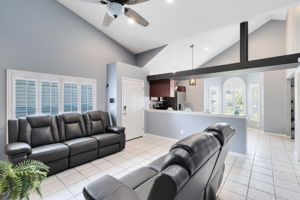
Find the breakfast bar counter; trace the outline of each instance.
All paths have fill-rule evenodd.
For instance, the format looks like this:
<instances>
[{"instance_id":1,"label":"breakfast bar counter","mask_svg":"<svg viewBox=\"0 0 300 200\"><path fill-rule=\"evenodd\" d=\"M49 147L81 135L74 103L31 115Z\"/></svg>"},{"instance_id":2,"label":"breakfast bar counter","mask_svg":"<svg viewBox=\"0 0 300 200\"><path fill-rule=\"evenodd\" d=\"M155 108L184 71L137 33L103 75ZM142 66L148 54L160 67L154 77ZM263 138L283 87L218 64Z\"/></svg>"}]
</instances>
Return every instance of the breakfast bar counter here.
<instances>
[{"instance_id":1,"label":"breakfast bar counter","mask_svg":"<svg viewBox=\"0 0 300 200\"><path fill-rule=\"evenodd\" d=\"M166 137L176 139L181 139L186 137L195 133L201 132L209 126L213 125L217 123L227 123L236 129L236 134L230 150L232 152L243 154L247 154L247 117L238 115L214 114L198 112L175 111L163 110L147 110L145 116L146 123L145 132L146 133Z\"/></svg>"}]
</instances>

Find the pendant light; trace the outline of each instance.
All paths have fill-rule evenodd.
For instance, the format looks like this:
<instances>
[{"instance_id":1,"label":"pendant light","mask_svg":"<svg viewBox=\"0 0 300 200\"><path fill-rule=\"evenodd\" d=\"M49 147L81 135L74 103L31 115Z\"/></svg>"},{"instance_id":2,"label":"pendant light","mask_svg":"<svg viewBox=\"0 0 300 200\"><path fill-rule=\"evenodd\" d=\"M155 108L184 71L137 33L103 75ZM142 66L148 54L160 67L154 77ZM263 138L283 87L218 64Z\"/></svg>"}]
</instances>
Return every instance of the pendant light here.
<instances>
[{"instance_id":1,"label":"pendant light","mask_svg":"<svg viewBox=\"0 0 300 200\"><path fill-rule=\"evenodd\" d=\"M194 68L194 49L195 45L193 43L190 47L192 50L192 71ZM192 86L196 86L196 79L192 78L189 80L189 85Z\"/></svg>"}]
</instances>

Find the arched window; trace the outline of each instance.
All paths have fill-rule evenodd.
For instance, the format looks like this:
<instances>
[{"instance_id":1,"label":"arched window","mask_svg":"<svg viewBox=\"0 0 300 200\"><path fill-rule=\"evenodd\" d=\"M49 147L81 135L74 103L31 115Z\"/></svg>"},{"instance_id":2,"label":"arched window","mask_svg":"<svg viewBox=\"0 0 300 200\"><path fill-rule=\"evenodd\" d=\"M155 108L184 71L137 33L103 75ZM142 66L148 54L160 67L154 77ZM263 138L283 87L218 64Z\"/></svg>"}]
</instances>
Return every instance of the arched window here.
<instances>
[{"instance_id":1,"label":"arched window","mask_svg":"<svg viewBox=\"0 0 300 200\"><path fill-rule=\"evenodd\" d=\"M245 83L242 79L235 77L226 80L223 86L223 105L224 113L227 114L246 114L246 104L245 106L246 98L246 88Z\"/></svg>"}]
</instances>

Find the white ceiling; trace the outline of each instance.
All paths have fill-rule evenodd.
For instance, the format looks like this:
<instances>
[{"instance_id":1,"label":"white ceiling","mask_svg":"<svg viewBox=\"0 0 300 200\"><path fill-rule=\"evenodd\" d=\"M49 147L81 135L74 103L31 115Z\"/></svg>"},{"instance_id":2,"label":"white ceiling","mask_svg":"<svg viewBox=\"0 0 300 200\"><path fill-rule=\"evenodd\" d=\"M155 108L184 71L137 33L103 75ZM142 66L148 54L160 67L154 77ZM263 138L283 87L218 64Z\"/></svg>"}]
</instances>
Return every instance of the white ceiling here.
<instances>
[{"instance_id":1,"label":"white ceiling","mask_svg":"<svg viewBox=\"0 0 300 200\"><path fill-rule=\"evenodd\" d=\"M299 0L176 0L171 4L167 3L166 0L152 0L148 2L130 7L137 11L150 21L150 26L146 28L140 26L136 24L132 25L128 24L126 17L122 17L117 20L108 28L102 27L102 20L105 13L104 6L90 2L97 2L97 0L57 0L71 10L93 25L129 50L134 53L139 53L168 44L180 39L203 33L209 30L223 27L227 28L234 24L238 24L243 21L249 21L263 14L291 4L299 2Z\"/></svg>"},{"instance_id":2,"label":"white ceiling","mask_svg":"<svg viewBox=\"0 0 300 200\"><path fill-rule=\"evenodd\" d=\"M206 31L192 36L175 41L169 44L144 66L148 70L151 75L188 70L192 70L192 51L190 47L191 43L195 45L194 50L194 68L199 67L207 62L234 44L239 41L239 24L228 26L228 27ZM268 13L256 19L249 21L249 31L250 33L254 31L271 20L273 19L280 20L286 20L287 9L284 8L271 13Z\"/></svg>"}]
</instances>

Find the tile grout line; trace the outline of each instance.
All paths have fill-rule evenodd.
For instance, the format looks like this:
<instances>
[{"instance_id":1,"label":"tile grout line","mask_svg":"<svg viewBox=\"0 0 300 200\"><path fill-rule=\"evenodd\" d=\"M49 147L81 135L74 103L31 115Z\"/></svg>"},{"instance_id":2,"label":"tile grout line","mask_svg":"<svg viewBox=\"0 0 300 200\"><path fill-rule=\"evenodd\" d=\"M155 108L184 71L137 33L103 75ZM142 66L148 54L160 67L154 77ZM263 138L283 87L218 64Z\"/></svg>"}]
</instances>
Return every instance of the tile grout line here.
<instances>
[{"instance_id":1,"label":"tile grout line","mask_svg":"<svg viewBox=\"0 0 300 200\"><path fill-rule=\"evenodd\" d=\"M234 161L229 170L228 173L224 179L224 182L218 192L218 198L219 196L219 195L223 189L224 186L227 180L230 173L233 168L233 167L237 160L237 157L235 157ZM226 168L226 165L225 166Z\"/></svg>"},{"instance_id":2,"label":"tile grout line","mask_svg":"<svg viewBox=\"0 0 300 200\"><path fill-rule=\"evenodd\" d=\"M292 159L289 155L288 151L287 150L286 144L283 142L286 152L292 165L294 173L296 176L296 180L297 178L298 185L300 185L300 181L297 175L294 164ZM281 139L282 141L282 138Z\"/></svg>"},{"instance_id":3,"label":"tile grout line","mask_svg":"<svg viewBox=\"0 0 300 200\"><path fill-rule=\"evenodd\" d=\"M261 137L260 133L257 138L257 142L256 143L254 152L251 166L250 176L248 182L247 190L246 194L246 198L247 200L249 199L248 197L250 185L252 174L253 170L254 162L256 155L256 153L258 145L259 139Z\"/></svg>"},{"instance_id":4,"label":"tile grout line","mask_svg":"<svg viewBox=\"0 0 300 200\"><path fill-rule=\"evenodd\" d=\"M274 172L273 159L272 143L272 138L270 137L269 136L270 144L271 158L272 176L273 183L274 191L275 200L277 200L277 196L275 184L275 176Z\"/></svg>"}]
</instances>

